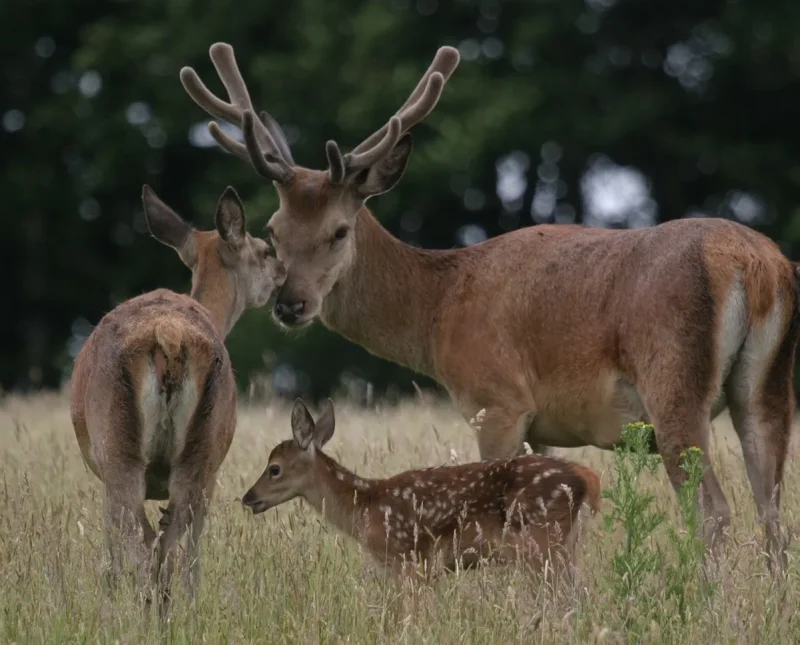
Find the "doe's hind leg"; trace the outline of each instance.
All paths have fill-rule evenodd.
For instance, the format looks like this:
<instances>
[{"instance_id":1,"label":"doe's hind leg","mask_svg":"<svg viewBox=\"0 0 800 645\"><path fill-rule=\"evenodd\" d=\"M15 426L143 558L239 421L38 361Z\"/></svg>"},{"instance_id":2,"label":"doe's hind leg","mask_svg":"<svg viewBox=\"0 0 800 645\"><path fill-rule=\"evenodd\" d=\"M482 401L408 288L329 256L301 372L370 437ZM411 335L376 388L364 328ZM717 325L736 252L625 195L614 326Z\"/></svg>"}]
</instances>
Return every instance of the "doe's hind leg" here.
<instances>
[{"instance_id":1,"label":"doe's hind leg","mask_svg":"<svg viewBox=\"0 0 800 645\"><path fill-rule=\"evenodd\" d=\"M110 576L109 581L113 587L123 569L126 561L134 567L133 572L137 580L141 580L146 572L152 546L156 535L146 515L144 506L145 496L145 480L143 468L134 467L122 469L118 472L104 472L105 502L104 514L106 547L110 560Z\"/></svg>"},{"instance_id":2,"label":"doe's hind leg","mask_svg":"<svg viewBox=\"0 0 800 645\"><path fill-rule=\"evenodd\" d=\"M161 595L161 612L163 617L168 610L171 596L173 575L179 542L191 526L187 547L190 596L195 599L200 569L199 560L199 542L204 527L208 496L205 478L198 476L194 468L179 464L172 471L169 484L170 494L169 503L162 516L160 524L161 534L158 545L158 554L155 572L155 581Z\"/></svg>"}]
</instances>

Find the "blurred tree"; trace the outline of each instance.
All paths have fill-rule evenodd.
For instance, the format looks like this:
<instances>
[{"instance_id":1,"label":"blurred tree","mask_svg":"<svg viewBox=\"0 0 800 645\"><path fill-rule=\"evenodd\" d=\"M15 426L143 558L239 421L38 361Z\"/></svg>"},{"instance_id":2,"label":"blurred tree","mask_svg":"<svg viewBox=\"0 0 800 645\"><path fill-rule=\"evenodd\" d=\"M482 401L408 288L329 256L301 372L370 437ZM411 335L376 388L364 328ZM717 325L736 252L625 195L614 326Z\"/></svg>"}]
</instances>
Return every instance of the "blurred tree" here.
<instances>
[{"instance_id":1,"label":"blurred tree","mask_svg":"<svg viewBox=\"0 0 800 645\"><path fill-rule=\"evenodd\" d=\"M234 185L247 202L251 232L259 231L276 205L275 191L243 163L211 145L203 113L184 92L177 77L181 65L192 64L215 90L219 85L208 57L208 45L219 40L232 43L257 105L269 110L285 127L300 165L323 167L325 139L334 138L346 149L378 127L402 103L440 44L458 45L463 58L437 109L415 132L415 153L399 188L369 204L388 228L409 243L436 249L466 244L522 226L551 221L625 227L702 214L736 218L776 238L791 257L800 235L796 196L800 178L800 143L794 123L800 108L800 6L790 1L582 0L499 1L381 0L367 3L315 0L277 3L182 0L78 0L68 3L8 0L0 6L6 55L0 62L0 179L4 196L2 254L8 277L0 338L0 382L5 389L56 386L69 374L72 356L97 320L120 300L158 286L187 290L188 273L173 255L147 237L139 197L144 182L199 227L211 227L216 199L226 184ZM414 374L378 359L318 325L301 336L282 334L264 310L248 313L228 339L241 384L266 369L279 391L323 395L338 387L409 391Z\"/></svg>"}]
</instances>

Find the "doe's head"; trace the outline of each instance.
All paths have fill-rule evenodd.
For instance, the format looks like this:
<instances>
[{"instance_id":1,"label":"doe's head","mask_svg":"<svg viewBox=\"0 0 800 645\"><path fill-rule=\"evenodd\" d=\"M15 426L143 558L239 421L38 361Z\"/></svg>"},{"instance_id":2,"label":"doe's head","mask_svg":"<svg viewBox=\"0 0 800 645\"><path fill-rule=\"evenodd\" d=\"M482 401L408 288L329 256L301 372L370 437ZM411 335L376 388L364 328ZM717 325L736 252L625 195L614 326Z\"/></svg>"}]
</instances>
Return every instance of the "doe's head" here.
<instances>
[{"instance_id":1,"label":"doe's head","mask_svg":"<svg viewBox=\"0 0 800 645\"><path fill-rule=\"evenodd\" d=\"M354 231L359 212L367 199L391 190L400 180L406 168L413 146L410 129L425 118L437 104L444 86L460 61L458 50L452 47L440 47L432 63L406 101L389 121L348 153L343 155L335 141L326 142L327 170L314 170L296 166L288 142L277 121L264 111L257 116L231 46L225 43L216 43L210 47L210 57L229 95L229 104L212 94L191 67L181 68L180 77L186 91L198 105L212 115L242 129L244 144L236 141L222 131L215 121L209 124L209 131L221 147L252 164L256 171L275 185L281 204L266 226L279 259L286 264L288 276L275 301L274 316L283 326L294 327L307 324L320 314L325 299L340 278L352 265L357 253Z\"/></svg>"},{"instance_id":2,"label":"doe's head","mask_svg":"<svg viewBox=\"0 0 800 645\"><path fill-rule=\"evenodd\" d=\"M215 218L215 231L198 231L186 222L172 209L161 200L150 186L144 184L142 194L145 217L149 231L154 238L177 251L184 264L192 271L194 288L198 285L212 289L217 285L233 289L235 306L241 310L263 306L267 303L274 291L282 285L286 276L285 266L275 256L274 251L265 240L251 236L247 231L245 212L240 198L232 187L227 187L219 198Z\"/></svg>"},{"instance_id":3,"label":"doe's head","mask_svg":"<svg viewBox=\"0 0 800 645\"><path fill-rule=\"evenodd\" d=\"M316 451L324 446L332 437L335 427L335 418L333 405L331 399L326 399L321 414L315 422L302 400L298 397L294 404L291 415L292 439L281 442L272 450L266 467L257 481L247 492L241 500L256 515L303 494L313 485L313 470Z\"/></svg>"}]
</instances>

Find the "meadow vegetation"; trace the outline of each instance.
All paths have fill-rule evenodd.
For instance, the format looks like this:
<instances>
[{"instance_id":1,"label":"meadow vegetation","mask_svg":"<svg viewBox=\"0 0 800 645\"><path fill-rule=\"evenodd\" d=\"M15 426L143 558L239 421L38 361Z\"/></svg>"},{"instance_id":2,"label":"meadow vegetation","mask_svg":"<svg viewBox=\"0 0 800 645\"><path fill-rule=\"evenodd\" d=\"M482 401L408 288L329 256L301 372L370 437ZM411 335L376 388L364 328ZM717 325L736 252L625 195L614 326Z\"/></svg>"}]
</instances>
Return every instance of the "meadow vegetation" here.
<instances>
[{"instance_id":1,"label":"meadow vegetation","mask_svg":"<svg viewBox=\"0 0 800 645\"><path fill-rule=\"evenodd\" d=\"M197 606L190 605L178 574L175 601L164 642L176 643L738 643L798 642L800 621L794 610L800 602L796 545L790 547L788 574L781 580L769 575L761 551L762 539L738 444L726 416L714 424L713 462L734 512L729 541L714 564L703 564L701 548L679 517L682 503L692 524L691 485L699 480L697 454L686 454L689 487L680 499L674 493L657 459L635 449L647 427L630 427L627 436L634 450L610 452L588 449L557 451L562 455L599 469L606 490L600 515L584 529L577 577L573 586L534 579L521 569L496 567L456 573L430 586L418 584L395 585L350 541L332 530L305 504L296 500L254 518L237 500L258 477L274 444L290 436L288 404L253 400L240 403L240 422L230 453L219 474L217 491L203 539L203 574ZM135 589L123 585L112 600L103 587L102 487L81 461L64 394L4 398L0 404L0 471L0 643L158 643L158 622L146 620ZM409 400L395 406L365 409L337 401L337 431L326 450L362 476L384 476L406 469L450 462L453 451L460 462L479 458L473 432L450 405ZM783 524L791 533L800 511L794 446L787 464L783 495ZM152 519L157 515L156 503L149 503Z\"/></svg>"}]
</instances>

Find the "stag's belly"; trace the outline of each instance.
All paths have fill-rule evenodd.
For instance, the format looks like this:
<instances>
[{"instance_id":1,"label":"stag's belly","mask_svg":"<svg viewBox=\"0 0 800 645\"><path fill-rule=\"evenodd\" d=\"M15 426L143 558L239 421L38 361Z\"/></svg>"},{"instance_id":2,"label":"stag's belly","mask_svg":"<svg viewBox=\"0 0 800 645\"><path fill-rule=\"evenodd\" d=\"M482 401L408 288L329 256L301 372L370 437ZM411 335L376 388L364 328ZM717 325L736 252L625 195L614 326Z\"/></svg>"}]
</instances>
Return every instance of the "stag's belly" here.
<instances>
[{"instance_id":1,"label":"stag's belly","mask_svg":"<svg viewBox=\"0 0 800 645\"><path fill-rule=\"evenodd\" d=\"M621 443L622 431L626 424L640 421L648 423L652 422L639 392L633 382L617 374L610 374L591 383L584 382L581 387L559 386L539 386L536 394L537 410L528 434L529 441L555 447L570 447L593 446L603 449L610 449ZM725 396L721 394L712 407L711 420L719 415L726 407Z\"/></svg>"}]
</instances>

